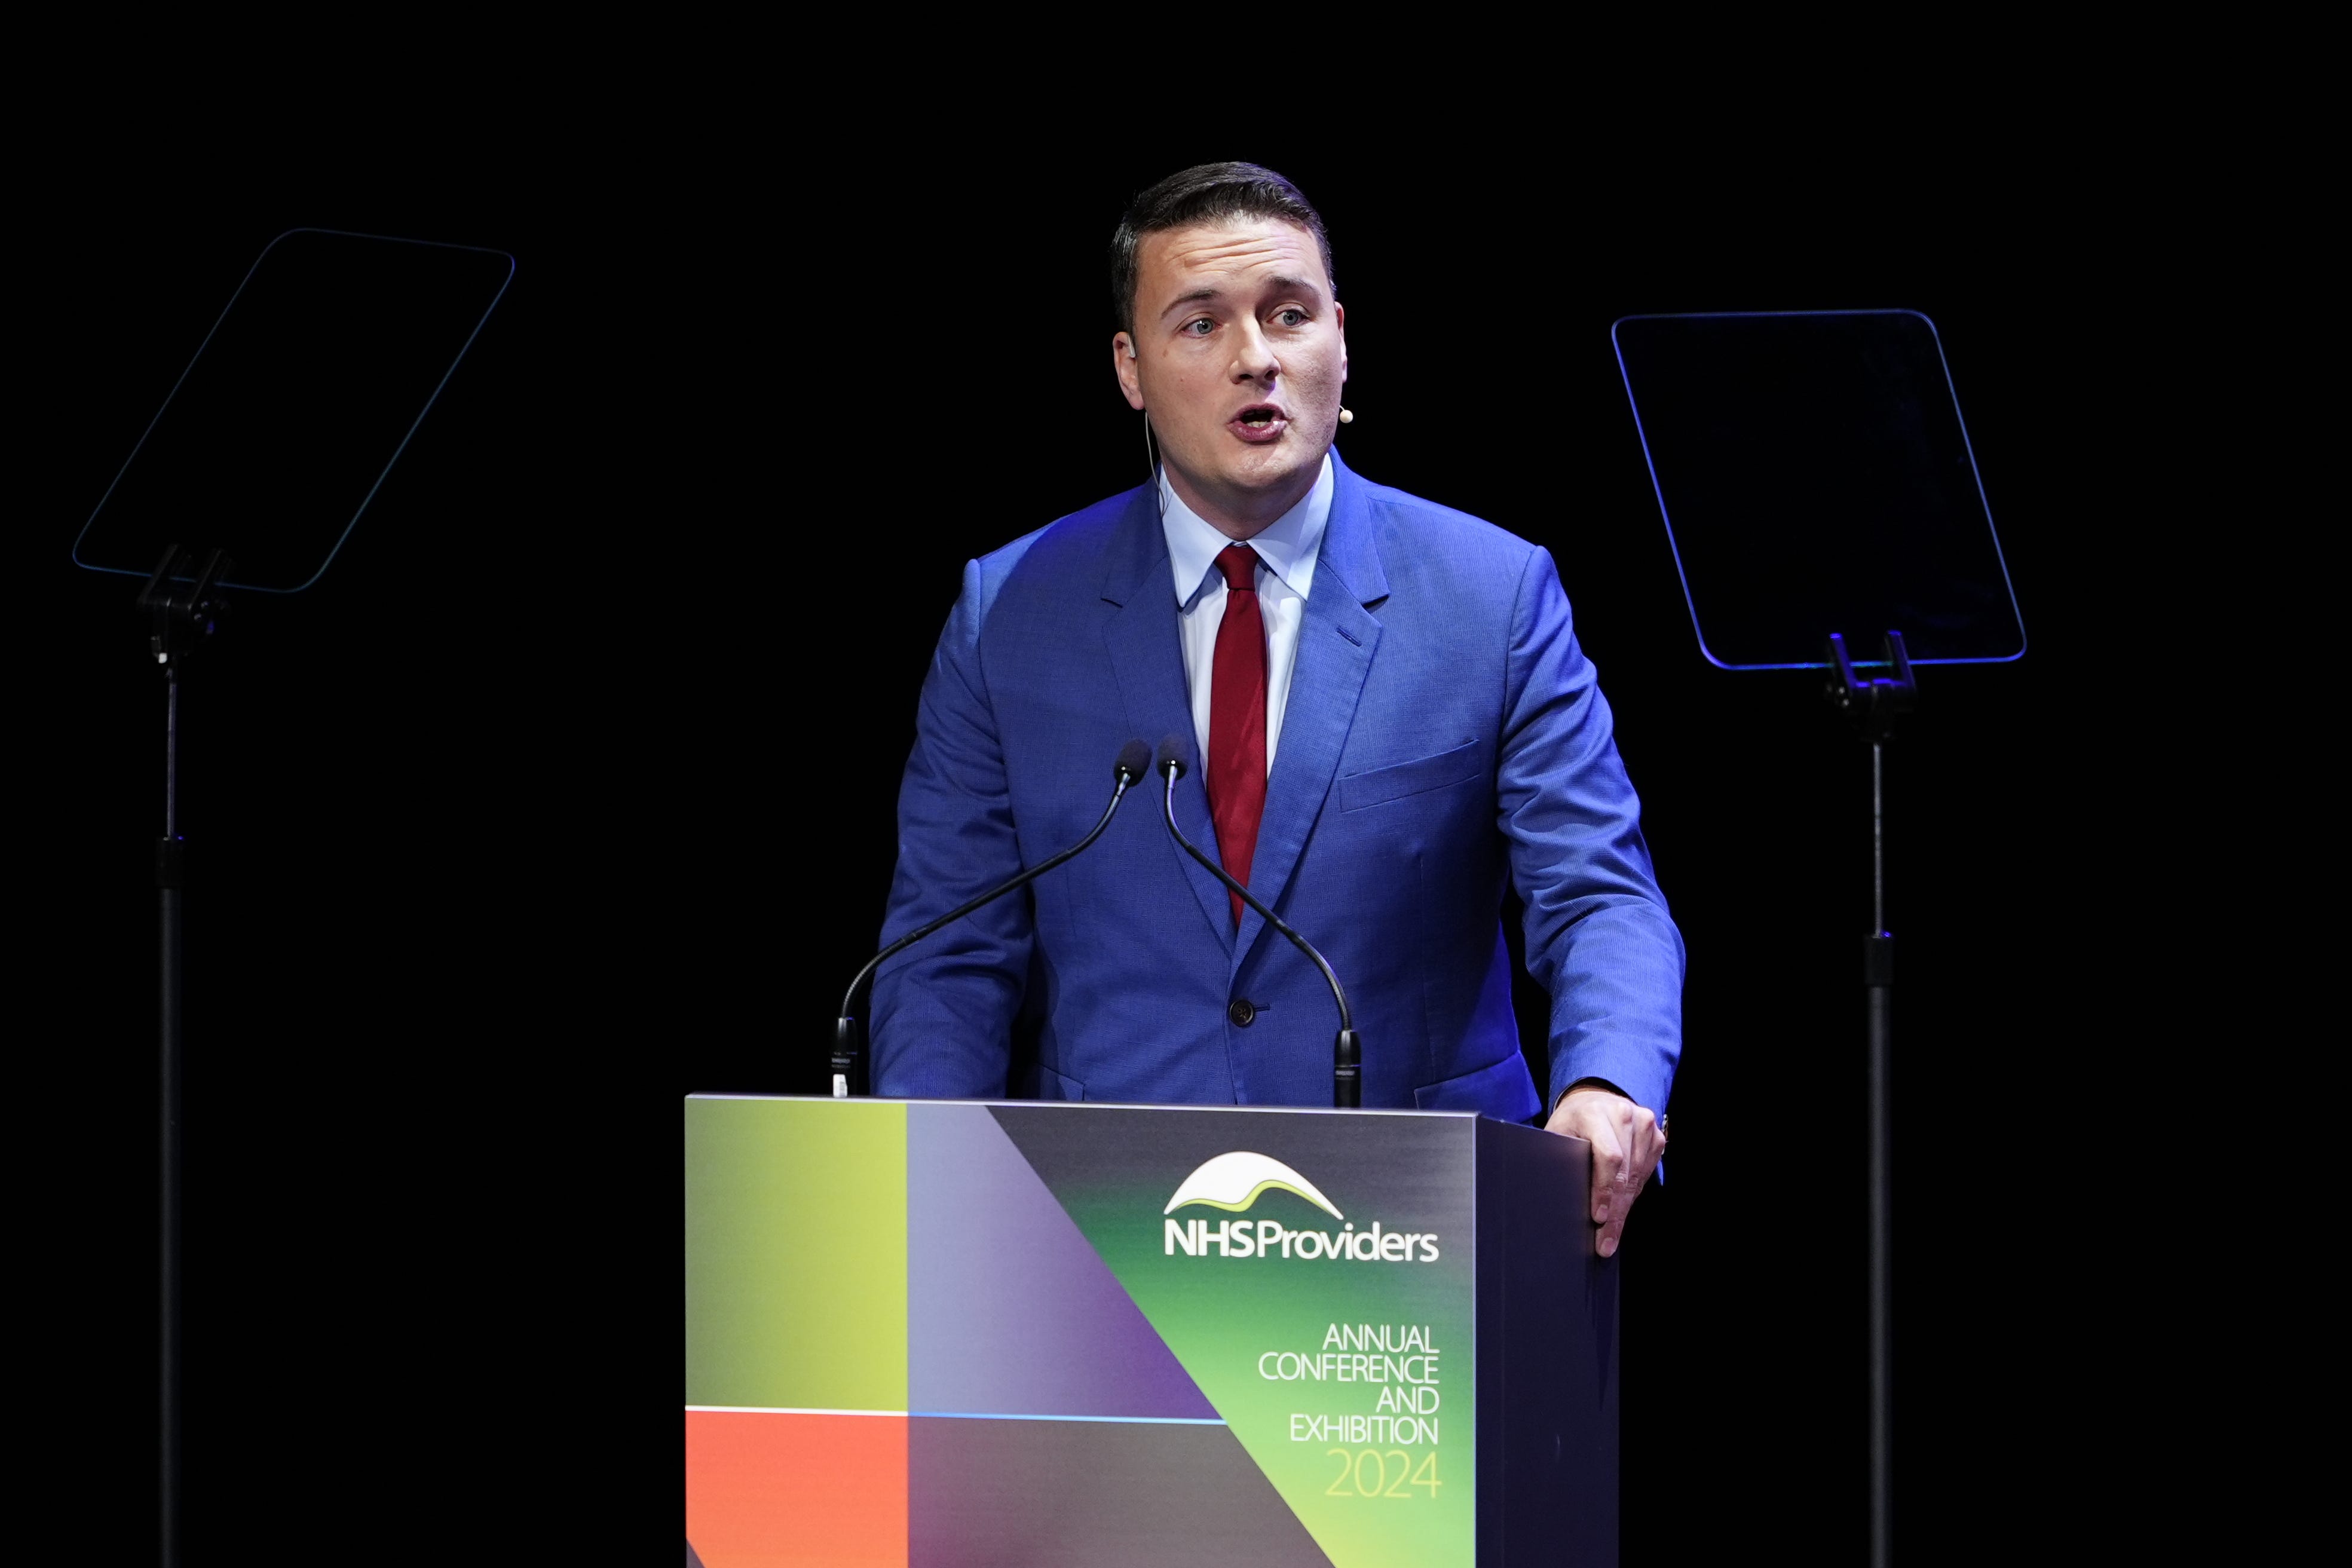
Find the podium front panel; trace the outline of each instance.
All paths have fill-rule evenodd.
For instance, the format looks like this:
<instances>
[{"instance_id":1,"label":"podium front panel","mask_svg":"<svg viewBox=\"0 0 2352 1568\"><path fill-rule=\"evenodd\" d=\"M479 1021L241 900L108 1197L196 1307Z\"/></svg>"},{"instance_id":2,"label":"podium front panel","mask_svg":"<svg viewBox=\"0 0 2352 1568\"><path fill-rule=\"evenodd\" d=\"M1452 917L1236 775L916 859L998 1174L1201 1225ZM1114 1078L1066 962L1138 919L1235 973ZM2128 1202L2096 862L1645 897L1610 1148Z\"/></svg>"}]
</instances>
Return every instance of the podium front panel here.
<instances>
[{"instance_id":1,"label":"podium front panel","mask_svg":"<svg viewBox=\"0 0 2352 1568\"><path fill-rule=\"evenodd\" d=\"M1477 1554L1477 1121L1470 1115L695 1097L686 1104L688 1538L709 1568L756 1563L1102 1564L1250 1563L1259 1568L1470 1568Z\"/></svg>"}]
</instances>

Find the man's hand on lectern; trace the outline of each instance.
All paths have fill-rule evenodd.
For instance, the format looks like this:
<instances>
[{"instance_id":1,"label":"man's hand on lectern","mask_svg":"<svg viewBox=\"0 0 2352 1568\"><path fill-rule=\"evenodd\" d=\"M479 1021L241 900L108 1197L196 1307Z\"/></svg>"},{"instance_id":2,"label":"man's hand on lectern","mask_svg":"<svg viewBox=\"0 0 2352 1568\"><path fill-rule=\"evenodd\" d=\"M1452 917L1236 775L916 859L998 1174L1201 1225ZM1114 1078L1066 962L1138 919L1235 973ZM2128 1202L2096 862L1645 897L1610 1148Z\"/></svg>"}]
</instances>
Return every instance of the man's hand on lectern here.
<instances>
[{"instance_id":1,"label":"man's hand on lectern","mask_svg":"<svg viewBox=\"0 0 2352 1568\"><path fill-rule=\"evenodd\" d=\"M1633 1204L1656 1166L1666 1144L1666 1136L1652 1111L1596 1079L1572 1085L1546 1123L1548 1131L1587 1140L1593 1149L1591 1198L1591 1221L1601 1227L1597 1245L1600 1257L1613 1256Z\"/></svg>"}]
</instances>

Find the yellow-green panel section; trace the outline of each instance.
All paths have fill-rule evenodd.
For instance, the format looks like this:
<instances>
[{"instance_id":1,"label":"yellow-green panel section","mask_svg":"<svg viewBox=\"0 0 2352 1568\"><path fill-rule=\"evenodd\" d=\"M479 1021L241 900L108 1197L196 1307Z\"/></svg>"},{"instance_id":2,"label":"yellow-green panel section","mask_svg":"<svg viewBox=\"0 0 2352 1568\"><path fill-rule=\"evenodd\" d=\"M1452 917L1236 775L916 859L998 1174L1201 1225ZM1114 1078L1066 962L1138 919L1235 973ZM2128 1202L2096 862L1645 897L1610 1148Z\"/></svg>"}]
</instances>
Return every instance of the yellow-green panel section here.
<instances>
[{"instance_id":1,"label":"yellow-green panel section","mask_svg":"<svg viewBox=\"0 0 2352 1568\"><path fill-rule=\"evenodd\" d=\"M686 1100L687 1398L691 1405L903 1411L908 1407L905 1107L891 1101L697 1099Z\"/></svg>"}]
</instances>

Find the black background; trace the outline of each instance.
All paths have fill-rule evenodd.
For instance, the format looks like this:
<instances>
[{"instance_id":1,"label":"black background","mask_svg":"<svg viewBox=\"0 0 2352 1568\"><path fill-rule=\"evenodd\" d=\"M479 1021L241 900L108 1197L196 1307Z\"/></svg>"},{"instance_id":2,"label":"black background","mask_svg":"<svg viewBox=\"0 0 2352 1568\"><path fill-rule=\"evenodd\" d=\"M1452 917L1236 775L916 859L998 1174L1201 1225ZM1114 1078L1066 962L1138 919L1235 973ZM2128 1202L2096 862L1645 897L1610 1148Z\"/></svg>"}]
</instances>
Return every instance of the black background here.
<instances>
[{"instance_id":1,"label":"black background","mask_svg":"<svg viewBox=\"0 0 2352 1568\"><path fill-rule=\"evenodd\" d=\"M1328 215L1353 359L1342 450L1361 474L1480 514L1551 548L1613 709L1654 854L1692 954L1670 1184L1643 1199L1623 1253L1626 1562L1859 1557L1865 1531L1860 936L1868 927L1868 761L1804 675L1725 674L1700 659L1608 342L1610 321L1631 311L1907 306L1938 324L2032 643L2020 665L1925 671L1923 709L1890 751L1892 925L1902 940L1898 1087L1901 1517L1941 1554L1989 1554L2038 1517L2070 1539L2115 1525L2084 1493L2143 1322L2110 1274L2156 1188L2147 1164L2095 1160L2077 1136L2190 1059L2161 1013L2198 1002L2163 949L2150 710L2188 700L2163 646L2126 681L2115 639L2147 626L2146 573L2176 369L2143 308L2183 283L2180 191L2107 143L1736 137L1706 158L1513 139L1470 156L1319 134L1229 134L1085 145L961 126L910 153L681 133L520 132L446 155L403 145L168 147L62 166L35 198L11 564L32 722L18 762L35 851L21 1113L37 1157L19 1243L58 1286L40 1303L56 1440L110 1500L97 1528L130 1558L147 1538L152 1249L152 837L160 823L162 701L128 580L74 570L68 542L257 252L283 228L310 225L507 248L520 263L511 290L328 577L299 600L244 602L190 677L182 806L191 848L187 1541L202 1561L266 1534L337 1544L329 1560L414 1560L454 1541L523 1560L677 1556L678 1095L693 1089L815 1090L835 995L873 942L892 858L892 803L920 677L965 559L1143 477L1141 435L1110 378L1102 247L1128 194L1184 163L1239 154L1283 168Z\"/></svg>"}]
</instances>

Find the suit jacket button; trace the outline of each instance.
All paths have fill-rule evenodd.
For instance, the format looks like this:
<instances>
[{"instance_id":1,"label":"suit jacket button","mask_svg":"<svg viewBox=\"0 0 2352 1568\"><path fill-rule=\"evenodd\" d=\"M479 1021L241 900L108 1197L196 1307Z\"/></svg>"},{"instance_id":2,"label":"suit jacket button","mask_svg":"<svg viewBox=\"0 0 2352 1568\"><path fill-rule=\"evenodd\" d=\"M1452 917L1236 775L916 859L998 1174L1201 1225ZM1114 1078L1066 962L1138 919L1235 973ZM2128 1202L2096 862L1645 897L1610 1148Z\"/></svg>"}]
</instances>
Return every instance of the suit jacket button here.
<instances>
[{"instance_id":1,"label":"suit jacket button","mask_svg":"<svg viewBox=\"0 0 2352 1568\"><path fill-rule=\"evenodd\" d=\"M1235 1026L1245 1027L1253 1023L1257 1012L1255 1005L1245 998L1233 1000L1228 1008L1228 1016Z\"/></svg>"}]
</instances>

